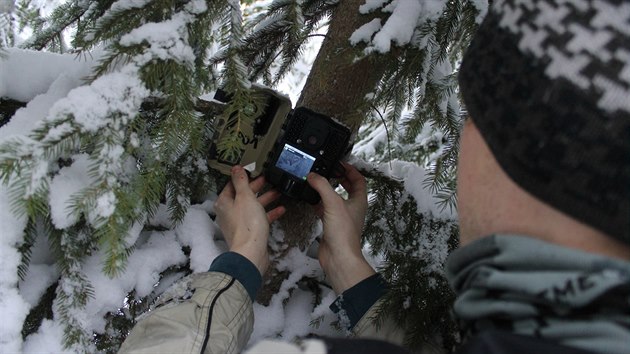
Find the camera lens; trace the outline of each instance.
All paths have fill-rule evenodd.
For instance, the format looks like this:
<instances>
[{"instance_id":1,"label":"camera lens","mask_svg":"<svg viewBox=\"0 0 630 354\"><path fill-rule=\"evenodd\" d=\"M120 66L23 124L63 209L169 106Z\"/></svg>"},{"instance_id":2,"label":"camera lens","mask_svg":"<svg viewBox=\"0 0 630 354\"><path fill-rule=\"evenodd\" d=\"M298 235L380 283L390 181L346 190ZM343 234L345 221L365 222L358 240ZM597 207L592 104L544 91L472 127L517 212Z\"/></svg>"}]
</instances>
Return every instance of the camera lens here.
<instances>
[{"instance_id":1,"label":"camera lens","mask_svg":"<svg viewBox=\"0 0 630 354\"><path fill-rule=\"evenodd\" d=\"M312 145L316 145L318 141L317 137L313 135L310 135L307 140L308 144Z\"/></svg>"}]
</instances>

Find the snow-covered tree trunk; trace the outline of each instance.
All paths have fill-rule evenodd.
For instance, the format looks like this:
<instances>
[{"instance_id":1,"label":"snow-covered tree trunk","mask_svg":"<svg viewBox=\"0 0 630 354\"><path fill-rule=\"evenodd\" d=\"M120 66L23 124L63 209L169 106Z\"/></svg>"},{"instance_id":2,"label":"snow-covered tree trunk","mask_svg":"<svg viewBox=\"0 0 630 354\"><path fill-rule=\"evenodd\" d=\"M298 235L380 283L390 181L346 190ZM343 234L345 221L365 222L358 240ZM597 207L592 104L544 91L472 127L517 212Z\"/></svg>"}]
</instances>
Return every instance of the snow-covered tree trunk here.
<instances>
[{"instance_id":1,"label":"snow-covered tree trunk","mask_svg":"<svg viewBox=\"0 0 630 354\"><path fill-rule=\"evenodd\" d=\"M365 0L345 0L340 2L331 19L328 33L317 56L299 100L297 106L304 106L328 115L349 126L353 132L357 130L368 113L371 109L369 100L364 96L374 90L380 79L387 65L392 63L387 61L384 55L374 55L364 56L363 51L365 44L352 45L349 39L357 29L374 18L374 14L360 14L359 9Z\"/></svg>"}]
</instances>

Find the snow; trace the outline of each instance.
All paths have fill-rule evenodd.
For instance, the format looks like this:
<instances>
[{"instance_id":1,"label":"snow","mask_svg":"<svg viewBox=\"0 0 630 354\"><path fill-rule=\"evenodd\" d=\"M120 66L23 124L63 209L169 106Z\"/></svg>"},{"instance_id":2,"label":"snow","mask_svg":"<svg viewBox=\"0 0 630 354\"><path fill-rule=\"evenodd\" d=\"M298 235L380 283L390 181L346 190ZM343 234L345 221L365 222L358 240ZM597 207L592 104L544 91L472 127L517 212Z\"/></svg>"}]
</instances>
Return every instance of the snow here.
<instances>
[{"instance_id":1,"label":"snow","mask_svg":"<svg viewBox=\"0 0 630 354\"><path fill-rule=\"evenodd\" d=\"M52 254L50 245L47 239L39 236L36 241L31 250L30 264L28 268L27 273L23 280L19 280L19 294L33 307L39 303L41 297L49 287L55 283L59 279L60 273L59 269L55 266L55 260Z\"/></svg>"},{"instance_id":2,"label":"snow","mask_svg":"<svg viewBox=\"0 0 630 354\"><path fill-rule=\"evenodd\" d=\"M72 316L82 322L82 328L99 332L104 331L106 313L121 308L128 293L135 289L137 298L141 298L150 294L159 280L160 273L173 265L180 265L186 263L186 258L174 232L170 231L154 232L147 234L146 241L140 244L129 258L125 271L117 277L111 278L104 274L102 270L103 266L102 261L104 254L99 253L89 256L81 267L93 287L94 295L89 301L85 308L79 310L73 309Z\"/></svg>"},{"instance_id":3,"label":"snow","mask_svg":"<svg viewBox=\"0 0 630 354\"><path fill-rule=\"evenodd\" d=\"M324 281L324 275L317 259L309 255L318 253L314 250L302 251L294 247L288 251L287 255L278 261L277 269L291 272L287 279L283 281L278 292L274 294L269 305L254 304L254 313L255 319L253 332L248 345L255 344L266 338L281 338L285 341L291 341L313 334L324 336L337 337L343 334L332 324L339 318L328 308L336 298L336 294L329 288L320 286L321 294L321 303L316 306L313 305L313 293L301 288L300 280L305 277L309 277ZM382 265L382 259L378 257L371 257L368 244L363 251L364 255L370 264L376 268ZM275 228L271 236L277 240L271 242L271 247L277 246L275 242L281 243L283 239L282 230ZM322 230L321 225L317 225L312 231L311 239L321 235Z\"/></svg>"},{"instance_id":4,"label":"snow","mask_svg":"<svg viewBox=\"0 0 630 354\"><path fill-rule=\"evenodd\" d=\"M81 125L85 132L96 132L106 126L110 121L104 118L113 115L134 116L138 110L142 101L149 93L133 68L129 68L123 72L110 73L99 78L90 85L76 88L70 91L66 98L59 100L49 111L49 119L62 118L68 115L72 115L77 123Z\"/></svg>"},{"instance_id":5,"label":"snow","mask_svg":"<svg viewBox=\"0 0 630 354\"><path fill-rule=\"evenodd\" d=\"M127 247L131 247L136 244L136 242L140 236L145 224L146 220L146 218L145 217L144 222L137 222L132 225L132 226L129 230L125 239L126 248Z\"/></svg>"},{"instance_id":6,"label":"snow","mask_svg":"<svg viewBox=\"0 0 630 354\"><path fill-rule=\"evenodd\" d=\"M189 20L189 15L184 13L177 13L172 19L158 23L147 23L125 35L121 39L119 43L123 46L131 46L143 43L150 43L150 48L142 57L137 64L143 64L153 59L159 59L163 60L174 59L182 63L193 64L195 57L193 50L186 42L187 36L183 30L186 24Z\"/></svg>"},{"instance_id":7,"label":"snow","mask_svg":"<svg viewBox=\"0 0 630 354\"><path fill-rule=\"evenodd\" d=\"M152 2L152 0L120 0L113 3L110 7L108 11L102 18L109 17L115 13L120 12L131 9L137 8L137 9L145 7L148 4Z\"/></svg>"},{"instance_id":8,"label":"snow","mask_svg":"<svg viewBox=\"0 0 630 354\"><path fill-rule=\"evenodd\" d=\"M0 283L0 313L2 313L3 319L0 325L0 352L7 353L19 352L22 342L21 328L30 308L29 304L19 295L15 285L10 283L3 279ZM4 258L0 265L5 269L13 271L19 263L19 257L17 251L7 254L11 251L2 251L0 255ZM4 275L4 271L0 274Z\"/></svg>"},{"instance_id":9,"label":"snow","mask_svg":"<svg viewBox=\"0 0 630 354\"><path fill-rule=\"evenodd\" d=\"M376 128L371 131L367 136L356 143L353 148L353 155L359 156L363 158L367 158L374 157L376 153L377 149L380 145L386 145L388 140L387 135L387 131L384 125L381 124ZM361 133L364 128L365 127L361 127L359 132Z\"/></svg>"},{"instance_id":10,"label":"snow","mask_svg":"<svg viewBox=\"0 0 630 354\"><path fill-rule=\"evenodd\" d=\"M60 229L64 229L76 223L79 219L80 215L77 213L71 213L70 207L73 199L79 192L92 185L93 179L89 177L88 173L90 164L87 153L73 156L74 161L70 167L63 167L53 179L50 187L49 202L52 221L56 228Z\"/></svg>"},{"instance_id":11,"label":"snow","mask_svg":"<svg viewBox=\"0 0 630 354\"><path fill-rule=\"evenodd\" d=\"M373 35L382 28L381 19L376 18L371 21L363 25L352 34L350 38L350 44L355 45L363 41L364 42L369 43Z\"/></svg>"},{"instance_id":12,"label":"snow","mask_svg":"<svg viewBox=\"0 0 630 354\"><path fill-rule=\"evenodd\" d=\"M59 340L63 337L64 333L63 326L59 323L48 319L44 319L37 333L31 335L26 339L23 350L24 353L51 354L73 354L72 350L64 349Z\"/></svg>"},{"instance_id":13,"label":"snow","mask_svg":"<svg viewBox=\"0 0 630 354\"><path fill-rule=\"evenodd\" d=\"M65 76L70 80L74 82L74 86L78 85L78 81L90 73L91 61L85 61L74 55L39 52L14 48L8 48L6 58L0 57L0 97L5 97L24 102L30 101L38 95L46 93L54 82Z\"/></svg>"},{"instance_id":14,"label":"snow","mask_svg":"<svg viewBox=\"0 0 630 354\"><path fill-rule=\"evenodd\" d=\"M417 210L419 214L427 214L434 218L442 220L452 220L456 218L456 213L448 208L440 208L439 199L435 197L431 191L424 187L423 183L427 178L427 171L423 168L414 163L399 160L395 160L388 163L382 164L377 168L386 175L395 180L403 181L406 192L410 194L415 200L417 204Z\"/></svg>"},{"instance_id":15,"label":"snow","mask_svg":"<svg viewBox=\"0 0 630 354\"><path fill-rule=\"evenodd\" d=\"M302 290L298 288L294 290L285 307L284 327L282 331L283 338L290 341L300 338L306 335L312 330L309 322L304 319L309 319L312 312L313 294L309 291Z\"/></svg>"},{"instance_id":16,"label":"snow","mask_svg":"<svg viewBox=\"0 0 630 354\"><path fill-rule=\"evenodd\" d=\"M365 4L360 6L359 11L362 14L366 14L371 12L377 9L382 7L385 3L389 2L391 0L366 0Z\"/></svg>"},{"instance_id":17,"label":"snow","mask_svg":"<svg viewBox=\"0 0 630 354\"><path fill-rule=\"evenodd\" d=\"M191 13L194 14L198 15L203 13L207 11L208 9L206 2L207 1L201 0L195 0L188 2L186 5L186 10Z\"/></svg>"},{"instance_id":18,"label":"snow","mask_svg":"<svg viewBox=\"0 0 630 354\"><path fill-rule=\"evenodd\" d=\"M475 20L477 24L481 24L481 23L487 14L488 9L489 5L488 0L469 0L473 5L479 12ZM546 4L541 2L541 6L546 6Z\"/></svg>"},{"instance_id":19,"label":"snow","mask_svg":"<svg viewBox=\"0 0 630 354\"><path fill-rule=\"evenodd\" d=\"M377 28L377 20L380 26L380 19L377 18L362 26L354 32L350 38L350 41L353 45L362 41L368 42L366 53L375 52L382 53L386 53L390 51L392 43L401 46L411 43L417 28L429 21L436 21L443 12L447 2L446 0L432 0L428 1L416 0L387 1L379 0L366 0L366 3L360 7L360 13L367 13L382 7L388 3L382 10L382 12L392 12L381 28Z\"/></svg>"},{"instance_id":20,"label":"snow","mask_svg":"<svg viewBox=\"0 0 630 354\"><path fill-rule=\"evenodd\" d=\"M409 243L401 244L393 238L389 237L384 239L385 247L389 252L404 254L415 259L425 261L425 266L419 272L432 276L436 274L443 274L443 265L449 253L448 246L448 241L450 237L450 229L447 225L457 219L456 212L448 208L441 208L439 199L435 197L431 191L424 187L424 182L427 178L427 170L414 163L399 160L395 160L377 165L353 157L348 161L360 169L369 171L376 170L393 180L399 181L403 184L405 192L414 199L417 213L439 221L445 221L447 226L436 230L418 230L420 236L415 238ZM369 263L377 270L383 263L382 254L372 258L366 257ZM397 232L403 233L408 228L404 220L396 220L395 228ZM364 255L370 254L370 246L368 243L363 250ZM387 226L381 224L377 221L377 226L387 230ZM430 281L429 286L437 286L437 282ZM385 220L381 218L380 222L384 224Z\"/></svg>"},{"instance_id":21,"label":"snow","mask_svg":"<svg viewBox=\"0 0 630 354\"><path fill-rule=\"evenodd\" d=\"M286 270L291 272L286 280L284 280L279 290L272 298L269 306L264 306L257 303L253 305L255 320L253 332L249 342L251 344L255 343L265 338L273 338L277 336L281 336L286 339L292 339L292 337L285 337L283 332L285 328L292 328L290 335L298 335L303 336L308 334L312 329L304 325L310 323L309 317L302 317L302 323L287 322L287 309L284 305L285 301L290 298L292 292L296 291L299 282L304 276L317 277L323 277L323 273L317 260L309 257L298 249L294 248L289 251L288 255L280 260L277 268L281 271Z\"/></svg>"},{"instance_id":22,"label":"snow","mask_svg":"<svg viewBox=\"0 0 630 354\"><path fill-rule=\"evenodd\" d=\"M400 46L408 44L411 42L417 27L429 21L435 21L443 12L447 2L446 0L433 0L429 1L413 0L405 0L403 1L391 1L381 10L384 12L391 12L391 14L385 23L380 27L380 19L377 18L362 26L354 32L350 38L350 43L353 45L362 41L368 42L368 47L364 50L368 53L375 51L381 53L386 53L390 51L392 42ZM378 0L367 0L365 4L360 7L361 13L367 13L383 6L388 1Z\"/></svg>"},{"instance_id":23,"label":"snow","mask_svg":"<svg viewBox=\"0 0 630 354\"><path fill-rule=\"evenodd\" d=\"M431 73L430 81L440 83L445 83L449 75L453 74L454 70L451 64L448 60L438 62ZM459 112L459 103L455 94L448 94L442 99L439 105L439 109L443 115L447 115L447 109L450 105L454 112Z\"/></svg>"},{"instance_id":24,"label":"snow","mask_svg":"<svg viewBox=\"0 0 630 354\"><path fill-rule=\"evenodd\" d=\"M409 0L400 2L388 20L380 31L374 37L372 44L378 52L384 53L389 52L392 41L401 46L408 43L411 39L420 14L422 10L422 4L418 1Z\"/></svg>"},{"instance_id":25,"label":"snow","mask_svg":"<svg viewBox=\"0 0 630 354\"><path fill-rule=\"evenodd\" d=\"M21 328L30 308L29 304L17 291L18 276L16 270L21 262L21 256L17 249L22 239L22 231L26 225L26 218L14 215L11 211L9 194L6 185L0 184L0 224L2 228L2 233L0 239L0 314L2 314L2 320L0 324L0 353L6 353L19 352L22 342Z\"/></svg>"},{"instance_id":26,"label":"snow","mask_svg":"<svg viewBox=\"0 0 630 354\"><path fill-rule=\"evenodd\" d=\"M266 340L259 343L254 347L247 351L245 354L267 354L271 353L278 354L325 354L329 351L326 345L322 340L312 339L305 340L298 344L293 344L285 342Z\"/></svg>"},{"instance_id":27,"label":"snow","mask_svg":"<svg viewBox=\"0 0 630 354\"><path fill-rule=\"evenodd\" d=\"M24 280L19 282L20 293L26 302L27 302L33 307L37 305L41 297L49 286L52 286L59 277L60 273L54 265L42 264L30 264L27 275L25 276Z\"/></svg>"},{"instance_id":28,"label":"snow","mask_svg":"<svg viewBox=\"0 0 630 354\"><path fill-rule=\"evenodd\" d=\"M14 3L11 1L2 1L4 2L0 2L0 13L7 13L12 11L14 7Z\"/></svg>"},{"instance_id":29,"label":"snow","mask_svg":"<svg viewBox=\"0 0 630 354\"><path fill-rule=\"evenodd\" d=\"M174 230L181 244L191 248L190 261L190 268L195 273L208 271L211 263L218 255L228 250L214 243L215 235L219 230L215 223L211 220L207 212L194 204L188 210L181 224Z\"/></svg>"},{"instance_id":30,"label":"snow","mask_svg":"<svg viewBox=\"0 0 630 354\"><path fill-rule=\"evenodd\" d=\"M107 218L114 214L116 203L116 197L112 191L108 191L100 195L96 200L96 210L98 211L98 215L103 218Z\"/></svg>"}]
</instances>

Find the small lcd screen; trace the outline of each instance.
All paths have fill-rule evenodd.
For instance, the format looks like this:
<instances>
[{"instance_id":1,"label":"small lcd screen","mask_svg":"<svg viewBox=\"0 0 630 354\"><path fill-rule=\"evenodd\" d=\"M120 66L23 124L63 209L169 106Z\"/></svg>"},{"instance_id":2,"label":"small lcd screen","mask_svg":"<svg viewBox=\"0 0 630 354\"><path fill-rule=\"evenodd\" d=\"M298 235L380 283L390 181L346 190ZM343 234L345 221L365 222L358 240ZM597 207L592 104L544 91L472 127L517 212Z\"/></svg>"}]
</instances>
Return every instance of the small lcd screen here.
<instances>
[{"instance_id":1,"label":"small lcd screen","mask_svg":"<svg viewBox=\"0 0 630 354\"><path fill-rule=\"evenodd\" d=\"M288 144L285 144L276 164L277 167L301 179L305 180L313 165L316 158Z\"/></svg>"}]
</instances>

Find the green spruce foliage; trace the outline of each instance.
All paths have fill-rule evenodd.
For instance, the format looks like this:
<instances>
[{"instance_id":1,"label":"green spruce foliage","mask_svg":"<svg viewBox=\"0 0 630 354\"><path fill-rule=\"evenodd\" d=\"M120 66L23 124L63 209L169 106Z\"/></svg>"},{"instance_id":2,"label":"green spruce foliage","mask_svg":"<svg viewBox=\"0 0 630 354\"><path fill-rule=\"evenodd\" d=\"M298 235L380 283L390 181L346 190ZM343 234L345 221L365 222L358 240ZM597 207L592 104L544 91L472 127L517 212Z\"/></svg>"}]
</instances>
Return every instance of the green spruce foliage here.
<instances>
[{"instance_id":1,"label":"green spruce foliage","mask_svg":"<svg viewBox=\"0 0 630 354\"><path fill-rule=\"evenodd\" d=\"M448 253L457 247L458 231L456 221L449 218L436 217L418 208L417 202L402 183L378 171L369 171L371 196L366 226L364 231L365 241L371 245L371 253L385 255L385 264L381 272L390 284L390 290L385 296L384 305L378 309L377 324L385 316L390 316L407 331L406 344L411 348L419 349L428 346L437 349L451 351L459 341L457 325L450 315L450 309L454 297L444 276L443 265Z\"/></svg>"},{"instance_id":2,"label":"green spruce foliage","mask_svg":"<svg viewBox=\"0 0 630 354\"><path fill-rule=\"evenodd\" d=\"M30 251L36 237L47 237L55 248L61 273L54 306L66 325L64 343L78 350L92 351L93 335L85 331L78 316L91 296L92 287L81 271L82 260L99 250L104 252L103 272L113 277L124 270L127 258L133 250L133 240L126 239L135 225L143 225L156 211L161 202L165 202L175 223L181 222L191 201L200 200L207 191L213 189L213 180L205 162L207 150L213 132L212 120L196 110L197 98L214 86L217 78L208 60L210 45L222 45L227 53L222 79L240 98L235 104L244 105L247 101L246 69L237 56L242 39L242 20L238 1L195 1L149 0L131 2L119 1L69 1L59 7L45 23L35 28L35 35L22 46L39 50L63 51L62 32L71 27L77 31L71 43L78 54L89 55L102 50L99 61L85 85L71 93L28 138L13 138L0 146L0 179L11 186L14 213L27 216L29 221L22 247L23 261L22 270L28 266ZM79 161L87 161L91 183L71 200L70 221L67 225L54 225L48 203L51 181L61 167L73 165ZM89 107L81 107L81 100L91 100Z\"/></svg>"},{"instance_id":3,"label":"green spruce foliage","mask_svg":"<svg viewBox=\"0 0 630 354\"><path fill-rule=\"evenodd\" d=\"M476 28L479 11L472 2L461 0L447 1L439 18L425 22L419 26L410 44L390 53L392 62L377 89L371 97L374 114L365 121L359 133L358 150L360 156L380 165L380 171L389 171L392 159L412 162L426 169L426 176L421 180L401 182L382 172L373 173L369 183L372 196L364 235L373 252L383 254L386 260L382 272L393 288L386 297L385 305L380 309L380 314L392 316L407 329L406 341L411 348L420 348L427 345L451 351L459 340L458 330L449 310L454 297L444 276L443 267L447 254L458 245L458 231L455 217L437 217L434 213L419 206L424 201L414 201L407 187L421 184L425 187L427 199L433 194L440 209L452 210L456 207L455 178L459 136L462 121L457 89L457 66ZM373 138L382 141L374 151L361 152L361 145L374 146Z\"/></svg>"}]
</instances>

